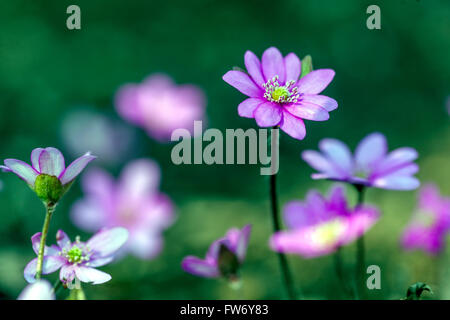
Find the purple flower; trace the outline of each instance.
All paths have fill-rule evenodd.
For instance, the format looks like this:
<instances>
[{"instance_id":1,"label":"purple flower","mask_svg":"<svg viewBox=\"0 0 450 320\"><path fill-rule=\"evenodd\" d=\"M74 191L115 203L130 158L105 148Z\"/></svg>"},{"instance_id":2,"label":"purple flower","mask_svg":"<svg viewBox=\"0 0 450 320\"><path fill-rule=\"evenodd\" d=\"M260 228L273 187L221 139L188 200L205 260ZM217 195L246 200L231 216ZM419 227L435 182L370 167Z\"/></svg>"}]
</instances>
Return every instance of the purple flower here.
<instances>
[{"instance_id":1,"label":"purple flower","mask_svg":"<svg viewBox=\"0 0 450 320\"><path fill-rule=\"evenodd\" d=\"M127 228L130 234L129 239L122 251L128 251L143 259L149 259L158 255L162 248L162 232L172 224L174 220L173 207L172 203L168 197L158 191L160 176L160 169L155 162L144 159L132 161L126 166L117 182L106 172L97 168L90 171L83 177L82 184L86 197L75 203L72 209L71 216L75 224L86 231L96 231L104 227L110 227L121 226Z\"/></svg>"},{"instance_id":2,"label":"purple flower","mask_svg":"<svg viewBox=\"0 0 450 320\"><path fill-rule=\"evenodd\" d=\"M418 204L418 208L414 214L411 221L404 231L401 241L402 245L406 250L419 249L434 255L441 253L445 245L445 241L450 229L450 198L440 196L438 188L434 185L429 184L423 187L420 191Z\"/></svg>"},{"instance_id":3,"label":"purple flower","mask_svg":"<svg viewBox=\"0 0 450 320\"><path fill-rule=\"evenodd\" d=\"M179 128L184 128L189 130L193 134L193 124L195 120L200 120L204 117L205 101L205 96L202 90L193 85L183 85L177 86L168 76L161 74L155 74L150 76L140 84L128 84L120 88L116 96L115 102L117 111L123 118L136 125L145 129L149 136L161 141L169 141L173 130Z\"/></svg>"},{"instance_id":4,"label":"purple flower","mask_svg":"<svg viewBox=\"0 0 450 320\"><path fill-rule=\"evenodd\" d=\"M32 151L31 156L31 162L32 166L22 161L14 159L8 159L4 160L4 166L0 166L5 172L13 172L27 183L37 194L43 201L56 203L68 188L73 180L77 177L90 161L94 160L96 157L88 153L80 157L74 161L66 168L64 158L61 152L55 148L49 147L47 148L37 148Z\"/></svg>"},{"instance_id":5,"label":"purple flower","mask_svg":"<svg viewBox=\"0 0 450 320\"><path fill-rule=\"evenodd\" d=\"M240 266L244 261L248 245L251 229L251 225L246 225L241 229L233 228L229 230L224 237L217 240L212 243L204 260L194 256L188 256L183 259L182 264L182 268L187 272L200 277L215 278L222 276L234 278Z\"/></svg>"},{"instance_id":6,"label":"purple flower","mask_svg":"<svg viewBox=\"0 0 450 320\"><path fill-rule=\"evenodd\" d=\"M17 299L20 300L55 300L55 295L53 289L51 285L48 281L44 280L40 280L28 285L21 293Z\"/></svg>"},{"instance_id":7,"label":"purple flower","mask_svg":"<svg viewBox=\"0 0 450 320\"><path fill-rule=\"evenodd\" d=\"M57 244L45 248L43 266L43 274L47 274L52 273L60 269L60 280L65 284L71 283L76 278L82 282L96 284L100 284L108 281L112 278L110 275L94 268L106 265L114 259L114 254L126 243L128 236L128 231L123 228L102 229L86 242L81 242L78 236L75 242L71 242L69 238L64 231L60 230L56 233ZM26 267L24 271L24 278L30 283L34 283L38 258L34 258ZM34 252L38 255L41 237L40 232L32 236L31 240Z\"/></svg>"},{"instance_id":8,"label":"purple flower","mask_svg":"<svg viewBox=\"0 0 450 320\"><path fill-rule=\"evenodd\" d=\"M377 209L366 205L357 207L353 209L348 208L343 188L341 187L333 187L327 200L318 191L310 191L307 196L305 202L295 201L289 202L284 208L284 220L288 230L275 233L270 240L270 245L272 249L278 252L298 254L306 258L311 258L329 254L335 251L340 247L354 241L368 231L379 218L379 214Z\"/></svg>"},{"instance_id":9,"label":"purple flower","mask_svg":"<svg viewBox=\"0 0 450 320\"><path fill-rule=\"evenodd\" d=\"M312 175L312 179L326 179L338 181L343 181L352 184L386 189L401 190L409 190L417 188L421 183L413 175L419 170L418 165L412 162L419 156L415 149L407 147L399 148L387 154L387 143L385 137L380 133L372 133L363 139L357 147L353 157L348 147L340 141L335 139L324 139L320 141L319 146L320 152L309 150L303 152L302 157L308 164L319 172Z\"/></svg>"},{"instance_id":10,"label":"purple flower","mask_svg":"<svg viewBox=\"0 0 450 320\"><path fill-rule=\"evenodd\" d=\"M284 57L276 47L270 47L263 53L261 62L253 52L247 51L244 58L248 74L244 72L235 70L229 71L223 76L223 80L241 92L249 97L238 106L238 113L241 117L254 118L259 127L267 127L278 126L289 135L297 139L301 140L307 135L303 119L318 121L328 120L329 112L337 108L338 104L334 99L319 94L324 90L333 79L335 72L330 69L319 69L311 72L299 79L301 72L301 61L293 52Z\"/></svg>"}]
</instances>

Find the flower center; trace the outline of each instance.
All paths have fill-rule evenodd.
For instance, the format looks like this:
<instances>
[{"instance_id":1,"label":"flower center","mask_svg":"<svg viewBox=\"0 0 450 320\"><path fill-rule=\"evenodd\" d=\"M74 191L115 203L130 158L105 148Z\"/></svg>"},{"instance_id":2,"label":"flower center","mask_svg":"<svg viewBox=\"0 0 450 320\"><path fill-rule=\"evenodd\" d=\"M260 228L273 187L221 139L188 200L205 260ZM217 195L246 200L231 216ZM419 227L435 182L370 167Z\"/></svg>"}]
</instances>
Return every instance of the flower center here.
<instances>
[{"instance_id":1,"label":"flower center","mask_svg":"<svg viewBox=\"0 0 450 320\"><path fill-rule=\"evenodd\" d=\"M264 96L268 101L280 103L296 103L299 97L298 88L294 86L295 82L294 80L289 81L282 87L278 82L278 76L276 76L263 85L265 91Z\"/></svg>"},{"instance_id":2,"label":"flower center","mask_svg":"<svg viewBox=\"0 0 450 320\"><path fill-rule=\"evenodd\" d=\"M79 237L77 237L75 243L69 248L71 249L63 249L60 253L60 255L66 258L68 262L75 265L80 263L87 262L90 260L91 252L90 248L84 243L81 242Z\"/></svg>"},{"instance_id":3,"label":"flower center","mask_svg":"<svg viewBox=\"0 0 450 320\"><path fill-rule=\"evenodd\" d=\"M80 262L82 258L82 250L76 246L73 246L67 253L67 255L69 262L74 263Z\"/></svg>"},{"instance_id":4,"label":"flower center","mask_svg":"<svg viewBox=\"0 0 450 320\"><path fill-rule=\"evenodd\" d=\"M337 243L343 232L345 228L344 222L340 219L336 219L318 226L315 233L315 241L316 243L326 247Z\"/></svg>"}]
</instances>

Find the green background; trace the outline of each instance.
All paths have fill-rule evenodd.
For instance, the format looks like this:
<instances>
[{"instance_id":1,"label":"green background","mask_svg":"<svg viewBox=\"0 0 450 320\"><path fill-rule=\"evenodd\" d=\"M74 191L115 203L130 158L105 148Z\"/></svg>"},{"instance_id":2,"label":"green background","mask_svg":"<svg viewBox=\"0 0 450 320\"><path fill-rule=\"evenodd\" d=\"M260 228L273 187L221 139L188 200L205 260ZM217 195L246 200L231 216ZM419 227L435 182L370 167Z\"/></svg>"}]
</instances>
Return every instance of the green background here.
<instances>
[{"instance_id":1,"label":"green background","mask_svg":"<svg viewBox=\"0 0 450 320\"><path fill-rule=\"evenodd\" d=\"M234 66L244 66L243 56L246 50L253 50L259 57L268 46L276 46L285 54L293 52L300 56L312 55L315 68L333 68L337 76L324 93L340 103L327 122L307 122L307 138L301 142L281 133L280 205L294 199L302 199L311 187L326 192L331 183L312 181L309 177L312 170L300 158L301 150L317 148L318 141L326 136L344 140L353 149L359 140L369 133L379 131L386 135L391 149L409 145L419 151L420 181L437 183L443 194L450 194L449 144L450 140L449 118L445 105L450 83L450 1L360 1L356 0L334 1L190 0L152 1L41 1L11 0L0 3L0 158L16 158L28 161L31 150L36 147L53 146L67 152L61 138L61 123L64 116L78 104L94 106L96 110L117 118L113 105L113 96L119 86L127 82L138 82L151 73L164 72L172 76L176 82L198 84L205 92L209 101L206 109L209 126L220 129L257 127L254 120L239 117L236 108L245 97L222 80L222 75ZM89 299L272 299L285 298L276 257L266 246L271 232L267 178L259 175L259 165L173 165L170 160L171 144L160 144L148 138L143 130L137 129L137 147L123 157L127 160L142 157L154 158L162 168L162 190L170 196L176 205L177 221L165 234L165 246L161 255L152 261L142 261L131 256L101 269L112 274L112 281L100 286L84 285ZM381 266L382 289L369 292L369 298L401 299L408 286L417 281L428 282L434 290L436 298L450 297L450 287L438 278L446 264L445 257L434 258L420 252L406 253L399 247L399 238L415 206L417 191L403 192L369 189L367 201L380 207L382 218L367 235L367 263ZM30 235L40 231L44 217L44 210L38 199L21 180L11 174L1 174L3 188L0 194L0 298L15 299L26 284L22 271L28 261L35 257L30 244ZM234 226L240 227L248 223L254 224L247 257L242 271L243 285L241 292L232 291L224 281L198 278L183 272L179 265L185 254L203 255L211 242ZM345 298L335 275L332 255L308 260L289 256L297 286L301 286L306 297L314 299ZM72 238L79 233L84 240L91 236L72 226L68 214L74 201L82 196L78 182L58 207L51 224L49 239L53 241L56 230L62 227ZM74 3L81 7L82 30L66 29L66 7ZM381 7L381 30L368 30L366 9L372 3ZM354 244L344 248L345 270L350 278L354 265ZM117 176L126 161L104 168ZM348 190L350 201L356 200L353 190ZM48 278L56 279L56 273Z\"/></svg>"}]
</instances>

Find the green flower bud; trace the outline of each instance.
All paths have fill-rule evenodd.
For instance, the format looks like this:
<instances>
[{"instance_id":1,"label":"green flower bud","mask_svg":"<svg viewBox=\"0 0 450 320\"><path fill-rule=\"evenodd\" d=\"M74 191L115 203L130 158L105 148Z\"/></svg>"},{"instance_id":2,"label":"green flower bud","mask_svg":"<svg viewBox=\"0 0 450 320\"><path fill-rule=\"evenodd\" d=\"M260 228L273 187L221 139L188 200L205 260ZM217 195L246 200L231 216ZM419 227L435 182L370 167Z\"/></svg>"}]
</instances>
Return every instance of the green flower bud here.
<instances>
[{"instance_id":1,"label":"green flower bud","mask_svg":"<svg viewBox=\"0 0 450 320\"><path fill-rule=\"evenodd\" d=\"M406 300L420 300L422 295L423 291L427 291L431 294L433 294L433 292L430 286L422 282L417 282L409 287L407 291L406 298Z\"/></svg>"},{"instance_id":2,"label":"green flower bud","mask_svg":"<svg viewBox=\"0 0 450 320\"><path fill-rule=\"evenodd\" d=\"M45 174L40 174L36 179L34 187L34 191L41 200L48 205L54 205L59 201L63 194L63 187L61 183L57 177Z\"/></svg>"},{"instance_id":3,"label":"green flower bud","mask_svg":"<svg viewBox=\"0 0 450 320\"><path fill-rule=\"evenodd\" d=\"M306 75L312 71L313 69L312 63L312 59L310 55L306 55L301 61L301 73L300 78L304 77Z\"/></svg>"},{"instance_id":4,"label":"green flower bud","mask_svg":"<svg viewBox=\"0 0 450 320\"><path fill-rule=\"evenodd\" d=\"M220 244L218 260L218 267L222 275L227 278L231 280L236 278L240 264L240 263L235 253L234 253L223 244Z\"/></svg>"}]
</instances>

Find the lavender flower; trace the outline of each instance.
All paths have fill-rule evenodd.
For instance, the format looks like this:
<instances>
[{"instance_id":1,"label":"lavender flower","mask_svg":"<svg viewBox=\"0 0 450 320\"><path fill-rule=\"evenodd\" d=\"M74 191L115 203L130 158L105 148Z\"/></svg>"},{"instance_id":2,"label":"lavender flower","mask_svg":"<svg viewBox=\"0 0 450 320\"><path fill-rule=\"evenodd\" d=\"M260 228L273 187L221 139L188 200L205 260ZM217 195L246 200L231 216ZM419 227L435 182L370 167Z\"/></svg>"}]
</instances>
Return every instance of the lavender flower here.
<instances>
[{"instance_id":1,"label":"lavender flower","mask_svg":"<svg viewBox=\"0 0 450 320\"><path fill-rule=\"evenodd\" d=\"M55 148L49 147L47 148L37 148L32 151L31 156L31 160L32 166L22 161L14 159L8 159L4 160L4 166L0 166L5 172L13 172L28 184L44 202L52 204L56 203L67 190L73 181L81 172L89 162L96 158L88 152L74 161L66 168L64 158L61 152Z\"/></svg>"},{"instance_id":2,"label":"lavender flower","mask_svg":"<svg viewBox=\"0 0 450 320\"><path fill-rule=\"evenodd\" d=\"M58 245L53 245L44 249L44 260L42 273L47 274L52 273L60 269L60 280L65 284L71 283L76 278L82 282L96 284L100 284L108 281L112 278L110 275L94 268L106 265L114 259L114 254L126 243L128 236L128 231L123 228L102 229L86 242L81 242L78 236L75 242L71 242L69 238L64 231L58 230L56 237ZM38 258L34 258L26 267L24 271L24 277L30 284L36 281L35 277ZM31 237L33 250L38 255L41 237L40 231Z\"/></svg>"},{"instance_id":3,"label":"lavender flower","mask_svg":"<svg viewBox=\"0 0 450 320\"><path fill-rule=\"evenodd\" d=\"M229 71L223 76L223 80L241 92L249 97L238 106L238 114L243 117L254 118L259 127L280 126L281 129L294 138L301 140L305 137L306 131L303 119L318 121L328 120L329 112L337 108L338 104L334 99L320 94L333 79L335 72L330 69L319 69L311 72L299 79L301 72L301 61L293 52L284 57L277 48L271 47L263 53L261 63L253 52L249 51L245 53L245 64L248 73L236 70Z\"/></svg>"},{"instance_id":4,"label":"lavender flower","mask_svg":"<svg viewBox=\"0 0 450 320\"><path fill-rule=\"evenodd\" d=\"M417 188L420 184L419 180L413 176L419 170L418 165L412 162L419 156L417 152L414 148L403 147L387 153L387 143L385 137L380 133L372 133L363 139L357 147L353 157L348 147L340 141L335 139L324 139L320 141L319 148L322 153L315 151L309 150L302 152L302 157L308 164L319 172L312 175L312 179L326 179L346 182L352 184L386 189L401 190L409 190Z\"/></svg>"},{"instance_id":5,"label":"lavender flower","mask_svg":"<svg viewBox=\"0 0 450 320\"><path fill-rule=\"evenodd\" d=\"M343 188L341 187L333 187L327 200L318 191L310 191L307 196L305 202L295 201L289 202L284 208L284 220L288 230L275 233L270 240L270 245L272 249L278 252L298 254L306 258L310 258L329 254L335 251L340 247L352 242L366 233L379 218L379 214L377 209L369 206L358 206L353 209L348 208Z\"/></svg>"},{"instance_id":6,"label":"lavender flower","mask_svg":"<svg viewBox=\"0 0 450 320\"><path fill-rule=\"evenodd\" d=\"M420 249L430 254L437 255L444 249L446 237L450 230L450 198L440 196L438 188L434 185L429 184L423 187L420 191L418 204L418 208L415 212L409 225L405 229L401 241L403 248L407 250Z\"/></svg>"},{"instance_id":7,"label":"lavender flower","mask_svg":"<svg viewBox=\"0 0 450 320\"><path fill-rule=\"evenodd\" d=\"M17 299L20 300L55 300L55 295L53 289L51 285L48 281L44 280L40 280L28 285L21 293Z\"/></svg>"},{"instance_id":8,"label":"lavender flower","mask_svg":"<svg viewBox=\"0 0 450 320\"><path fill-rule=\"evenodd\" d=\"M104 227L122 226L128 229L130 233L129 240L122 251L128 251L143 259L149 259L158 255L162 248L162 232L172 224L174 220L173 207L172 203L168 197L158 191L160 176L160 169L155 162L144 159L132 161L126 166L117 182L106 172L97 168L87 172L82 181L82 186L86 196L82 199L76 202L72 209L71 216L74 223L82 229L89 231L96 231Z\"/></svg>"},{"instance_id":9,"label":"lavender flower","mask_svg":"<svg viewBox=\"0 0 450 320\"><path fill-rule=\"evenodd\" d=\"M251 229L251 225L246 225L241 229L233 228L229 230L224 237L217 240L212 243L204 260L194 256L188 256L183 259L182 264L182 268L187 272L200 277L215 278L222 276L226 277L232 280L236 278L239 267L244 261L248 245Z\"/></svg>"},{"instance_id":10,"label":"lavender flower","mask_svg":"<svg viewBox=\"0 0 450 320\"><path fill-rule=\"evenodd\" d=\"M171 134L175 129L180 128L188 129L192 134L194 120L200 120L204 117L205 101L205 96L201 89L193 85L183 85L177 86L173 82L167 75L159 74L155 74L150 76L140 84L128 84L120 88L116 96L116 108L119 114L125 119L136 125L145 129L149 136L161 141L170 141Z\"/></svg>"}]
</instances>

